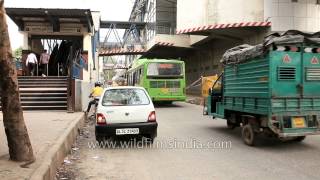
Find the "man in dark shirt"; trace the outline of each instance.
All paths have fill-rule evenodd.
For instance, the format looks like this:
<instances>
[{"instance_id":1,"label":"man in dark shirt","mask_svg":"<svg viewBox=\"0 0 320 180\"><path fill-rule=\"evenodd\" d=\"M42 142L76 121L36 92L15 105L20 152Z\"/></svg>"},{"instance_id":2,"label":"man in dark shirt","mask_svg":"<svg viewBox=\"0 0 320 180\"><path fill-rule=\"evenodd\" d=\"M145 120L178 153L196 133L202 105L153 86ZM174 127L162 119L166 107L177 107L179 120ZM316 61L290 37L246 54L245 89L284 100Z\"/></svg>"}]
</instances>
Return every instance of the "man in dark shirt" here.
<instances>
[{"instance_id":1,"label":"man in dark shirt","mask_svg":"<svg viewBox=\"0 0 320 180\"><path fill-rule=\"evenodd\" d=\"M48 55L46 48L41 55L40 58L40 63L42 71L42 76L44 76L44 77L48 75L48 65L50 57L49 53Z\"/></svg>"}]
</instances>

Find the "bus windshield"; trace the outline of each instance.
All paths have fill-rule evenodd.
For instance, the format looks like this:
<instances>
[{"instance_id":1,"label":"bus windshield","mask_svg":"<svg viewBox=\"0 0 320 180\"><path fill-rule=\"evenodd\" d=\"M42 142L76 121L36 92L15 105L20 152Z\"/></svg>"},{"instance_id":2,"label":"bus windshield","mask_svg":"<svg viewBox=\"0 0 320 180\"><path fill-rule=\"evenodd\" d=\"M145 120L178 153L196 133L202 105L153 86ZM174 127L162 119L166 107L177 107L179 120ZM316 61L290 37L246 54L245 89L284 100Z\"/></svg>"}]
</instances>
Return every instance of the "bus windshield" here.
<instances>
[{"instance_id":1,"label":"bus windshield","mask_svg":"<svg viewBox=\"0 0 320 180\"><path fill-rule=\"evenodd\" d=\"M183 75L182 68L182 64L174 63L149 63L148 65L147 72L147 76L181 76Z\"/></svg>"}]
</instances>

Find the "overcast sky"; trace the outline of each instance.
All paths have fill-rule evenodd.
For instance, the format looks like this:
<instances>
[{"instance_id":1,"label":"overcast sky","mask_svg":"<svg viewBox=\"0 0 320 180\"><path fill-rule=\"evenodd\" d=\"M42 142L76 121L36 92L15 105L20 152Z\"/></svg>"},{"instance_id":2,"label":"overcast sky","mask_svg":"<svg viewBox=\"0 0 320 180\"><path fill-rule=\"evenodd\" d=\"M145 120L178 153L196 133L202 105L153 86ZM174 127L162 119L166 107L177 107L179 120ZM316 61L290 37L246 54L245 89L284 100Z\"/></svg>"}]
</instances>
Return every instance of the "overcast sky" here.
<instances>
[{"instance_id":1,"label":"overcast sky","mask_svg":"<svg viewBox=\"0 0 320 180\"><path fill-rule=\"evenodd\" d=\"M31 8L65 8L86 9L90 9L94 11L101 11L101 20L110 20L127 21L129 18L134 1L135 0L50 0L52 1L46 0L5 0L5 7ZM21 46L23 42L22 39L22 35L18 31L17 26L12 22L10 18L6 18L8 19L9 32L11 41L12 48L15 49Z\"/></svg>"}]
</instances>

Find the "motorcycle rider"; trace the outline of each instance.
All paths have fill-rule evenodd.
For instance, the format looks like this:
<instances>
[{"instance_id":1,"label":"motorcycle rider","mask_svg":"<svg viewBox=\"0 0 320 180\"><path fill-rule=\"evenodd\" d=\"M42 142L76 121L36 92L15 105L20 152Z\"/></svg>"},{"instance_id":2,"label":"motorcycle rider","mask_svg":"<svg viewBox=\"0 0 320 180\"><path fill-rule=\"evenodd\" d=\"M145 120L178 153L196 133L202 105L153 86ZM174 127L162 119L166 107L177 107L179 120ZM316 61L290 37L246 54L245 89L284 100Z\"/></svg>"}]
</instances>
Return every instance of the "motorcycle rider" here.
<instances>
[{"instance_id":1,"label":"motorcycle rider","mask_svg":"<svg viewBox=\"0 0 320 180\"><path fill-rule=\"evenodd\" d=\"M103 87L102 89L101 84L100 82L96 82L95 85L95 86L91 91L91 92L89 96L90 98L93 97L93 100L90 101L88 105L87 110L85 113L88 114L90 112L91 106L96 104L97 98L99 98L101 95L103 91Z\"/></svg>"}]
</instances>

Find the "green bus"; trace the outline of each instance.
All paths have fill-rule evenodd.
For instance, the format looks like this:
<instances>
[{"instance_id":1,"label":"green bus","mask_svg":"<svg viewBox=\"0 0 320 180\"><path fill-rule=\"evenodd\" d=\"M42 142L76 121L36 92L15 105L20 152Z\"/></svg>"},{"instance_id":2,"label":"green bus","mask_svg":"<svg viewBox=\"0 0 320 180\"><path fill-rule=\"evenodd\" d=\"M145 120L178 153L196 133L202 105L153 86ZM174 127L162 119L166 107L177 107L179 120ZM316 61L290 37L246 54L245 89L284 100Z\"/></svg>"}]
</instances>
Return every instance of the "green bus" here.
<instances>
[{"instance_id":1,"label":"green bus","mask_svg":"<svg viewBox=\"0 0 320 180\"><path fill-rule=\"evenodd\" d=\"M185 80L185 66L184 61L177 60L155 59L136 59L133 63L131 68L127 71L127 75L128 85L135 86L140 86L145 88L154 102L162 102L171 103L174 101L186 101Z\"/></svg>"}]
</instances>

